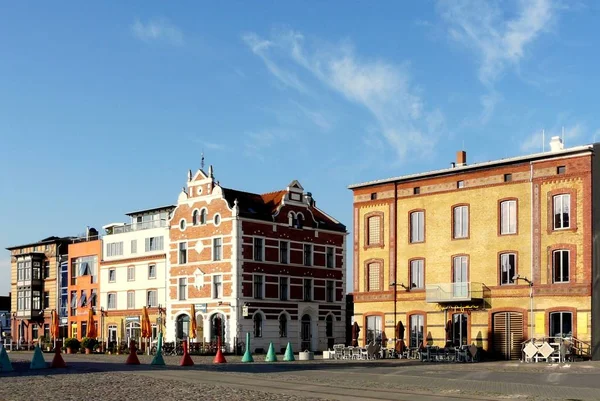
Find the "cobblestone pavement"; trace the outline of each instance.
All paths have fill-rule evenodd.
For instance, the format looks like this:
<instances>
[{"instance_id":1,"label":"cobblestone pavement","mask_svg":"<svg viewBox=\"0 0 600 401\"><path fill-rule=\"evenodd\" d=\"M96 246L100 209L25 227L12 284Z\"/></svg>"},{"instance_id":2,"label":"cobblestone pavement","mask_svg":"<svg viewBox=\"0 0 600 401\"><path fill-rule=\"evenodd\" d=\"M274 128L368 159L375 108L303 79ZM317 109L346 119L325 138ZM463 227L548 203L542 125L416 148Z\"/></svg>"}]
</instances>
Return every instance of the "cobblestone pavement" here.
<instances>
[{"instance_id":1,"label":"cobblestone pavement","mask_svg":"<svg viewBox=\"0 0 600 401\"><path fill-rule=\"evenodd\" d=\"M68 367L63 369L28 370L32 353L8 353L16 372L0 372L0 401L45 399L52 400L140 400L144 399L217 400L326 400L419 400L428 401L451 400L499 400L506 399L529 400L600 400L600 364L593 362L566 365L524 364L517 362L497 362L470 364L436 364L402 360L364 361L327 361L323 360L269 363L263 362L264 357L255 356L255 363L247 364L240 363L240 357L227 356L228 364L212 364L212 357L192 357L196 365L192 367L179 367L180 357L165 357L166 366L150 366L151 356L139 355L141 365L124 365L125 355L63 355ZM52 361L52 354L44 354L46 361Z\"/></svg>"}]
</instances>

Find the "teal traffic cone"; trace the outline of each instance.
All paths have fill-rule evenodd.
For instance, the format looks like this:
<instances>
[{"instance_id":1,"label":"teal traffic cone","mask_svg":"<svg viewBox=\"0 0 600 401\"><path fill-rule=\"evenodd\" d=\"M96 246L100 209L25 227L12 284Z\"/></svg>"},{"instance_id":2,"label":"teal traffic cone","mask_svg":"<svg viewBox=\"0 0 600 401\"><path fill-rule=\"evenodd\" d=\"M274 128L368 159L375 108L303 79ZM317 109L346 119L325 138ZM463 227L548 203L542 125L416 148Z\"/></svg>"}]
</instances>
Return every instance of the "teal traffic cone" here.
<instances>
[{"instance_id":1,"label":"teal traffic cone","mask_svg":"<svg viewBox=\"0 0 600 401\"><path fill-rule=\"evenodd\" d=\"M156 353L151 362L151 365L165 365L165 362L162 353L162 332L159 332L158 340L157 345L157 349Z\"/></svg>"},{"instance_id":2,"label":"teal traffic cone","mask_svg":"<svg viewBox=\"0 0 600 401\"><path fill-rule=\"evenodd\" d=\"M291 344L292 343L288 342L284 356L283 360L286 361L295 361L295 359Z\"/></svg>"},{"instance_id":3,"label":"teal traffic cone","mask_svg":"<svg viewBox=\"0 0 600 401\"><path fill-rule=\"evenodd\" d=\"M267 362L277 362L277 358L275 352L273 344L273 342L270 342L270 344L265 360Z\"/></svg>"},{"instance_id":4,"label":"teal traffic cone","mask_svg":"<svg viewBox=\"0 0 600 401\"><path fill-rule=\"evenodd\" d=\"M247 333L246 336L246 348L245 352L241 361L244 362L254 362L250 349L251 349L250 344L250 333Z\"/></svg>"},{"instance_id":5,"label":"teal traffic cone","mask_svg":"<svg viewBox=\"0 0 600 401\"><path fill-rule=\"evenodd\" d=\"M0 372L10 372L14 370L12 366L12 364L4 347L1 343L0 345Z\"/></svg>"},{"instance_id":6,"label":"teal traffic cone","mask_svg":"<svg viewBox=\"0 0 600 401\"><path fill-rule=\"evenodd\" d=\"M44 359L43 354L39 346L40 345L36 345L34 349L34 352L32 360L30 365L30 369L43 369L47 368L47 364L45 360Z\"/></svg>"}]
</instances>

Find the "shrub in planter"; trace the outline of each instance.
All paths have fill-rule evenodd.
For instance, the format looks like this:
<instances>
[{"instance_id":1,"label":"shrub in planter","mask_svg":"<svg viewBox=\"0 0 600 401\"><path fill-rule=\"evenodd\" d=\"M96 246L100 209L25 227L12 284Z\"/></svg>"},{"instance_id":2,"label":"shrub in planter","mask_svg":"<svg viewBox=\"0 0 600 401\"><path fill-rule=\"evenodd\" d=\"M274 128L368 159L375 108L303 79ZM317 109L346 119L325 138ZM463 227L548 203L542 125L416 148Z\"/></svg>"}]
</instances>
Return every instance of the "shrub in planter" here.
<instances>
[{"instance_id":1,"label":"shrub in planter","mask_svg":"<svg viewBox=\"0 0 600 401\"><path fill-rule=\"evenodd\" d=\"M85 349L87 354L88 353L92 352L98 345L98 341L96 339L92 338L84 337L81 344Z\"/></svg>"},{"instance_id":2,"label":"shrub in planter","mask_svg":"<svg viewBox=\"0 0 600 401\"><path fill-rule=\"evenodd\" d=\"M81 345L79 341L75 338L67 338L65 341L64 346L67 350L67 353L75 353L80 349Z\"/></svg>"}]
</instances>

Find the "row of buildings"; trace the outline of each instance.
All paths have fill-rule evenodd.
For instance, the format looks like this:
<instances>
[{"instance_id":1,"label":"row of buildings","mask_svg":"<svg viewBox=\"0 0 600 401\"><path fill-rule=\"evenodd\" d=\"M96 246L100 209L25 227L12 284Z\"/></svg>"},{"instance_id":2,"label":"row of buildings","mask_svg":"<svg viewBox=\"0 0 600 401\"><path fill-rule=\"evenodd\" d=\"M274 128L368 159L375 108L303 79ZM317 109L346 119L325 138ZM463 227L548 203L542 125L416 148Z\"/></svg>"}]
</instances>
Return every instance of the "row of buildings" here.
<instances>
[{"instance_id":1,"label":"row of buildings","mask_svg":"<svg viewBox=\"0 0 600 401\"><path fill-rule=\"evenodd\" d=\"M168 342L190 337L191 312L193 307L197 326L195 342L214 342L219 334L229 351L249 333L253 336L252 347L266 349L272 340L278 350L290 342L297 349L322 350L345 341L346 330L345 307L345 271L346 229L344 225L318 208L311 194L295 180L282 190L265 194L249 193L223 187L215 180L212 167L207 171L188 172L187 183L179 195L176 204L128 213L129 222L105 224L103 234L89 228L84 237L50 237L38 242L10 247L11 257L12 314L11 323L14 341L31 342L42 336L50 337L51 310L59 311L61 337L83 338L87 335L89 309L94 310L94 324L101 339L116 342L140 338L142 309L147 306L152 324L152 338L156 337L161 326Z\"/></svg>"},{"instance_id":2,"label":"row of buildings","mask_svg":"<svg viewBox=\"0 0 600 401\"><path fill-rule=\"evenodd\" d=\"M424 173L372 181L350 186L354 196L353 241L354 319L362 328L359 341L365 343L385 332L387 338L394 338L406 328L404 339L409 346L474 344L505 360L521 357L521 344L528 339L541 337L568 338L579 353L600 360L600 144L565 149L560 137L552 137L549 152L468 165L465 152L459 151L449 168Z\"/></svg>"}]
</instances>

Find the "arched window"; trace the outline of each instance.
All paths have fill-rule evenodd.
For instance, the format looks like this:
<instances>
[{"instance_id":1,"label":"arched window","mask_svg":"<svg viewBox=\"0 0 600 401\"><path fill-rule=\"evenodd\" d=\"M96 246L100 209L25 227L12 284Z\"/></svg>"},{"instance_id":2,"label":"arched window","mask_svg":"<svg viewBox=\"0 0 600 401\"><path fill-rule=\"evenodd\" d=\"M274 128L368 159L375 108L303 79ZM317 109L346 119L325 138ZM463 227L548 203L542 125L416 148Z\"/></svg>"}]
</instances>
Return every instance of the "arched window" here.
<instances>
[{"instance_id":1,"label":"arched window","mask_svg":"<svg viewBox=\"0 0 600 401\"><path fill-rule=\"evenodd\" d=\"M199 214L198 210L194 210L193 212L192 219L192 223L194 226L199 224Z\"/></svg>"},{"instance_id":2,"label":"arched window","mask_svg":"<svg viewBox=\"0 0 600 401\"><path fill-rule=\"evenodd\" d=\"M215 314L212 318L211 331L211 337L213 341L217 341L217 340L220 335L222 340L223 340L224 330L224 321L223 316L219 314Z\"/></svg>"},{"instance_id":3,"label":"arched window","mask_svg":"<svg viewBox=\"0 0 600 401\"><path fill-rule=\"evenodd\" d=\"M126 326L126 334L128 344L131 339L138 341L141 336L141 326L139 322L128 322Z\"/></svg>"},{"instance_id":4,"label":"arched window","mask_svg":"<svg viewBox=\"0 0 600 401\"><path fill-rule=\"evenodd\" d=\"M201 213L200 214L200 224L206 224L207 217L207 213L206 209L202 209Z\"/></svg>"},{"instance_id":5,"label":"arched window","mask_svg":"<svg viewBox=\"0 0 600 401\"><path fill-rule=\"evenodd\" d=\"M294 226L295 224L295 214L293 212L289 212L288 215L288 222L289 226Z\"/></svg>"},{"instance_id":6,"label":"arched window","mask_svg":"<svg viewBox=\"0 0 600 401\"><path fill-rule=\"evenodd\" d=\"M296 217L296 228L301 228L303 227L304 217L302 214L303 213L298 213Z\"/></svg>"},{"instance_id":7,"label":"arched window","mask_svg":"<svg viewBox=\"0 0 600 401\"><path fill-rule=\"evenodd\" d=\"M287 337L287 317L283 312L279 317L279 336L282 337Z\"/></svg>"},{"instance_id":8,"label":"arched window","mask_svg":"<svg viewBox=\"0 0 600 401\"><path fill-rule=\"evenodd\" d=\"M189 337L189 331L190 317L187 315L181 315L177 317L176 324L176 335L177 339L181 339L181 340Z\"/></svg>"},{"instance_id":9,"label":"arched window","mask_svg":"<svg viewBox=\"0 0 600 401\"><path fill-rule=\"evenodd\" d=\"M333 337L333 318L331 314L328 314L326 318L326 337Z\"/></svg>"},{"instance_id":10,"label":"arched window","mask_svg":"<svg viewBox=\"0 0 600 401\"><path fill-rule=\"evenodd\" d=\"M259 338L257 337L262 337L262 315L259 313L255 313L253 318L254 330L254 337Z\"/></svg>"}]
</instances>

